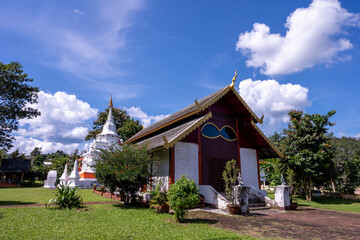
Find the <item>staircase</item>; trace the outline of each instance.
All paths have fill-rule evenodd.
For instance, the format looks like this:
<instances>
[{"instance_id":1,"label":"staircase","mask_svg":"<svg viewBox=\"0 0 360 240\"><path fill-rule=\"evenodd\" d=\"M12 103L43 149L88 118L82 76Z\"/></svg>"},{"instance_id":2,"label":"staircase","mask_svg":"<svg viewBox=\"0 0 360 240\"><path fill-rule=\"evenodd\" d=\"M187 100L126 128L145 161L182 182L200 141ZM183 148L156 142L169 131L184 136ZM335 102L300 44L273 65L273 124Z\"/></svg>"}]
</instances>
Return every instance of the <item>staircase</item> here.
<instances>
[{"instance_id":1,"label":"staircase","mask_svg":"<svg viewBox=\"0 0 360 240\"><path fill-rule=\"evenodd\" d=\"M254 188L255 187L251 187L250 191L249 200L249 210L252 211L259 210L263 210L270 209L270 207L266 206L265 200L265 196L259 190Z\"/></svg>"},{"instance_id":2,"label":"staircase","mask_svg":"<svg viewBox=\"0 0 360 240\"><path fill-rule=\"evenodd\" d=\"M226 210L228 204L230 204L230 200L229 199L224 192L217 192L212 186L208 185L199 185L199 189L201 194L205 197L205 202L207 205L212 207L221 209ZM263 192L253 187L250 188L249 204L249 208L251 211L258 210L263 210L268 209L271 207L267 207L265 202L265 198L266 198Z\"/></svg>"},{"instance_id":3,"label":"staircase","mask_svg":"<svg viewBox=\"0 0 360 240\"><path fill-rule=\"evenodd\" d=\"M251 211L262 210L266 210L271 208L267 206L266 207L265 201L262 201L262 198L260 198L253 194L252 193L249 199L249 210ZM230 202L230 198L223 192L219 192L219 194L223 196L226 200Z\"/></svg>"},{"instance_id":4,"label":"staircase","mask_svg":"<svg viewBox=\"0 0 360 240\"><path fill-rule=\"evenodd\" d=\"M250 211L263 210L270 209L270 207L266 206L264 202L259 202L255 203L250 203L249 205L249 209Z\"/></svg>"}]
</instances>

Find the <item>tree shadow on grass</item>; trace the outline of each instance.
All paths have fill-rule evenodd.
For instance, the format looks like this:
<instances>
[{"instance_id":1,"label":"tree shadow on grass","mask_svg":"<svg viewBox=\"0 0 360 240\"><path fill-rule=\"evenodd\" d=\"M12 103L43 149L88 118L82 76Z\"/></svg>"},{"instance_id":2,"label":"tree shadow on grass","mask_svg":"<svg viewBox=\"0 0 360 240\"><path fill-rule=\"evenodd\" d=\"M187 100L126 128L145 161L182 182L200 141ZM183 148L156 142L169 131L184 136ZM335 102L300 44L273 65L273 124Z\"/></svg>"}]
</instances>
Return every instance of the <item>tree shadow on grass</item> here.
<instances>
[{"instance_id":1,"label":"tree shadow on grass","mask_svg":"<svg viewBox=\"0 0 360 240\"><path fill-rule=\"evenodd\" d=\"M118 203L120 204L115 204L112 206L126 210L133 209L144 209L148 207L141 206L140 204L126 204Z\"/></svg>"},{"instance_id":2,"label":"tree shadow on grass","mask_svg":"<svg viewBox=\"0 0 360 240\"><path fill-rule=\"evenodd\" d=\"M35 202L30 202L14 201L0 201L0 205L25 205L34 204L38 204Z\"/></svg>"},{"instance_id":3,"label":"tree shadow on grass","mask_svg":"<svg viewBox=\"0 0 360 240\"><path fill-rule=\"evenodd\" d=\"M333 205L344 204L348 205L356 203L360 204L360 201L348 199L335 198L323 197L317 197L319 198L314 198L313 197L312 202L319 204L324 204ZM307 203L307 202L303 203L299 203L299 205L304 206L310 206L311 204L311 202ZM303 199L301 200L306 200L304 199Z\"/></svg>"},{"instance_id":4,"label":"tree shadow on grass","mask_svg":"<svg viewBox=\"0 0 360 240\"><path fill-rule=\"evenodd\" d=\"M181 223L198 224L215 224L219 221L212 219L196 218L192 218L188 219L184 219Z\"/></svg>"},{"instance_id":5,"label":"tree shadow on grass","mask_svg":"<svg viewBox=\"0 0 360 240\"><path fill-rule=\"evenodd\" d=\"M308 208L303 208L299 209L299 208L295 210L291 210L296 212L307 211L314 211L318 209L314 208L306 207ZM306 206L304 205L298 204L300 205L298 206Z\"/></svg>"},{"instance_id":6,"label":"tree shadow on grass","mask_svg":"<svg viewBox=\"0 0 360 240\"><path fill-rule=\"evenodd\" d=\"M222 238L209 238L209 240L216 240L214 239L219 240L230 240L235 239L233 240L238 239L240 238L237 237L228 238L230 237L224 237Z\"/></svg>"}]
</instances>

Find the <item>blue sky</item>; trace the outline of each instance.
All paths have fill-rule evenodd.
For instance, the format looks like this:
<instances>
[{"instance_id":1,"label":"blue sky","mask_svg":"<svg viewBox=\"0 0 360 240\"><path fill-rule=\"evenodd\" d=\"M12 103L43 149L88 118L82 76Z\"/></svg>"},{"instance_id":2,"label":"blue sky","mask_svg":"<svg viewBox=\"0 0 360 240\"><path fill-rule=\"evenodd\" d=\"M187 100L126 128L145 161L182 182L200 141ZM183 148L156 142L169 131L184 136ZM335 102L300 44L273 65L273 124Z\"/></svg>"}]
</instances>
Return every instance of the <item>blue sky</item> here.
<instances>
[{"instance_id":1,"label":"blue sky","mask_svg":"<svg viewBox=\"0 0 360 240\"><path fill-rule=\"evenodd\" d=\"M19 61L41 91L37 107L42 111L42 117L32 120L22 120L15 145L20 151L29 152L36 146L42 147L45 153L60 149L69 152L83 145L83 139L97 113L106 107L112 93L115 106L125 109L133 116L147 125L192 103L196 97L200 99L230 83L235 70L239 70L236 87L242 96L260 117L263 112L266 120L261 127L267 135L280 130L286 125L288 109L301 109L308 113L319 113L324 114L333 109L338 111L332 119L337 124L331 129L336 136L360 137L359 63L360 59L360 2L350 0L282 1L278 0L230 1L159 1L15 1L0 2L0 62Z\"/></svg>"}]
</instances>

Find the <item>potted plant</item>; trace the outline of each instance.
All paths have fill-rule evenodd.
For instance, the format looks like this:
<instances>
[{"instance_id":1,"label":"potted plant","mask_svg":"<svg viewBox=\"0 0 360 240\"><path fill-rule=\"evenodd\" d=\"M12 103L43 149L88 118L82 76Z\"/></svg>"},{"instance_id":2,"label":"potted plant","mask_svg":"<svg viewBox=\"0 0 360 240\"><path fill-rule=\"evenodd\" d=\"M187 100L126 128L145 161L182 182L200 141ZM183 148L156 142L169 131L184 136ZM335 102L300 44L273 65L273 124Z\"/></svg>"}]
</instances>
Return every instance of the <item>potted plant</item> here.
<instances>
[{"instance_id":1,"label":"potted plant","mask_svg":"<svg viewBox=\"0 0 360 240\"><path fill-rule=\"evenodd\" d=\"M150 206L155 208L157 213L167 213L169 212L169 208L167 196L167 192L165 190L161 191L160 188L161 184L158 184L155 189L151 193L153 197L152 198L150 201Z\"/></svg>"},{"instance_id":2,"label":"potted plant","mask_svg":"<svg viewBox=\"0 0 360 240\"><path fill-rule=\"evenodd\" d=\"M100 185L101 196L103 196L103 194L104 194L106 190L104 185L102 185L101 187Z\"/></svg>"},{"instance_id":3,"label":"potted plant","mask_svg":"<svg viewBox=\"0 0 360 240\"><path fill-rule=\"evenodd\" d=\"M230 214L238 214L242 211L239 204L235 204L235 197L233 193L234 186L235 186L238 175L240 171L239 169L236 165L236 161L233 159L226 163L226 165L222 175L225 182L225 192L227 196L231 203L227 205L227 208Z\"/></svg>"}]
</instances>

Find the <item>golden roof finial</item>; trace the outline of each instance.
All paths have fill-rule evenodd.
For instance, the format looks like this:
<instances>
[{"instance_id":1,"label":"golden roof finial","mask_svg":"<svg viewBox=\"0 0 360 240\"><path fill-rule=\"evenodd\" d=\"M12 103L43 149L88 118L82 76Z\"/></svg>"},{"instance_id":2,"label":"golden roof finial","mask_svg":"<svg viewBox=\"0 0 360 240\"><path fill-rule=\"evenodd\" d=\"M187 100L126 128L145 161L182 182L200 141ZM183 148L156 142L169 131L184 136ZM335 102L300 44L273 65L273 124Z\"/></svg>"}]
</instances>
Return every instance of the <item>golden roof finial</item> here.
<instances>
[{"instance_id":1,"label":"golden roof finial","mask_svg":"<svg viewBox=\"0 0 360 240\"><path fill-rule=\"evenodd\" d=\"M262 115L260 119L258 120L260 120L259 123L262 124L263 122L264 116L263 112Z\"/></svg>"},{"instance_id":2,"label":"golden roof finial","mask_svg":"<svg viewBox=\"0 0 360 240\"><path fill-rule=\"evenodd\" d=\"M111 95L109 104L109 108L113 108L112 95L111 93Z\"/></svg>"},{"instance_id":3,"label":"golden roof finial","mask_svg":"<svg viewBox=\"0 0 360 240\"><path fill-rule=\"evenodd\" d=\"M235 73L235 75L232 79L232 83L230 85L231 88L233 88L236 80L238 70L236 70Z\"/></svg>"},{"instance_id":4,"label":"golden roof finial","mask_svg":"<svg viewBox=\"0 0 360 240\"><path fill-rule=\"evenodd\" d=\"M195 100L196 107L198 112L199 111L201 110L201 107L197 100L197 97Z\"/></svg>"}]
</instances>

